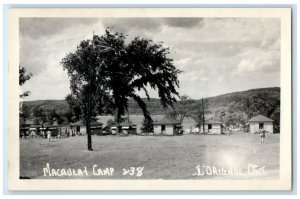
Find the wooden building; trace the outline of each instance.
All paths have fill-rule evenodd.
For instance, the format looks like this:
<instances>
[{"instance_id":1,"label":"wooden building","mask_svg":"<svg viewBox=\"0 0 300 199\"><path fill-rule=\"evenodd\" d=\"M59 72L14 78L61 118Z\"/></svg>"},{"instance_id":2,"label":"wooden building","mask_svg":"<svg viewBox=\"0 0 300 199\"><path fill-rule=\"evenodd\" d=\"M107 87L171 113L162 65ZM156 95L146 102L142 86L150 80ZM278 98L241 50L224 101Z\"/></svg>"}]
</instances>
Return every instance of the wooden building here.
<instances>
[{"instance_id":1,"label":"wooden building","mask_svg":"<svg viewBox=\"0 0 300 199\"><path fill-rule=\"evenodd\" d=\"M217 121L213 120L208 120L210 121L205 121L205 123L204 128L206 133L215 134L222 134L223 132L224 126L224 122Z\"/></svg>"},{"instance_id":2,"label":"wooden building","mask_svg":"<svg viewBox=\"0 0 300 199\"><path fill-rule=\"evenodd\" d=\"M80 134L81 135L86 135L87 133L86 125L84 124L82 120L76 122L71 125L72 126L76 128L76 132ZM93 121L90 123L91 129L92 134L98 134L98 132L102 133L102 123L95 121Z\"/></svg>"},{"instance_id":3,"label":"wooden building","mask_svg":"<svg viewBox=\"0 0 300 199\"><path fill-rule=\"evenodd\" d=\"M249 120L250 132L251 133L258 133L260 130L261 129L268 131L269 133L273 133L273 120L262 115L259 115L254 117Z\"/></svg>"},{"instance_id":4,"label":"wooden building","mask_svg":"<svg viewBox=\"0 0 300 199\"><path fill-rule=\"evenodd\" d=\"M175 135L177 130L181 128L181 123L178 121L170 118L166 118L166 117L158 121L154 122L154 134L157 135Z\"/></svg>"}]
</instances>

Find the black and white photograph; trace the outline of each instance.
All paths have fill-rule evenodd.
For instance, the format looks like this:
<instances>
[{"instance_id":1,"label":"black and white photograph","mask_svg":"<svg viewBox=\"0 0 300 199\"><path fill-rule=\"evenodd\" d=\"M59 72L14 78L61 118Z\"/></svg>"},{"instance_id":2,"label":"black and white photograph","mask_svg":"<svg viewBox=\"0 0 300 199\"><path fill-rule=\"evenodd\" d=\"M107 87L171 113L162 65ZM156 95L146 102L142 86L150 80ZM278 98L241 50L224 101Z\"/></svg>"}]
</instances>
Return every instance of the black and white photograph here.
<instances>
[{"instance_id":1,"label":"black and white photograph","mask_svg":"<svg viewBox=\"0 0 300 199\"><path fill-rule=\"evenodd\" d=\"M256 8L243 12L241 17L234 12L212 10L206 17L201 10L183 10L166 15L153 11L128 9L115 15L113 9L106 11L106 16L99 9L94 16L86 12L64 16L69 12L59 11L57 16L46 10L32 15L19 15L14 30L17 34L13 52L17 52L17 59L9 66L18 72L19 78L15 96L16 117L11 122L17 126L10 134L10 141L18 152L10 169L19 183L31 183L42 185L44 181L62 183L66 180L76 181L77 189L91 189L88 185L80 186L81 182L101 183L127 182L133 186L141 182L150 183L148 189L157 189L157 183L163 183L166 189L189 189L183 182L194 184L190 188L202 190L202 186L197 187L198 182L216 190L239 185L250 183L248 188L265 189L277 185L277 189L289 189L291 176L290 168L291 160L291 121L289 117L291 111L289 94L291 69L289 53L290 30L282 27L290 27L289 9L260 10ZM168 187L170 181L176 185Z\"/></svg>"}]
</instances>

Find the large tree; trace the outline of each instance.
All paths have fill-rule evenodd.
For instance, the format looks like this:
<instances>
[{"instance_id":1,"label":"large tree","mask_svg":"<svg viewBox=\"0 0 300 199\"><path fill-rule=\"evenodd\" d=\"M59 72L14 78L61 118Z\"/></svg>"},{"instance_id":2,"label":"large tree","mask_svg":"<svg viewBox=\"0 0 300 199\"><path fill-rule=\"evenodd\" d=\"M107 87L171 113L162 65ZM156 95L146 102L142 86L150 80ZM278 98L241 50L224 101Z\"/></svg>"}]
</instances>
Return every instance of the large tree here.
<instances>
[{"instance_id":1,"label":"large tree","mask_svg":"<svg viewBox=\"0 0 300 199\"><path fill-rule=\"evenodd\" d=\"M88 142L88 150L93 150L92 145L90 125L91 121L94 120L97 113L104 113L112 102L109 92L108 85L108 79L103 69L105 64L108 60L102 55L110 52L115 53L117 52L109 44L104 42L97 36L93 36L93 40L85 40L81 41L75 52L67 54L65 58L62 59L61 63L68 73L70 80L71 95L67 96L67 101L72 109L76 108L80 108L80 117L86 125Z\"/></svg>"},{"instance_id":2,"label":"large tree","mask_svg":"<svg viewBox=\"0 0 300 199\"><path fill-rule=\"evenodd\" d=\"M138 91L143 90L150 101L148 90L150 88L157 90L162 106L166 108L173 105L178 95L176 88L180 85L177 76L180 72L173 64L173 60L167 57L170 49L163 47L162 43L155 44L150 40L136 38L127 44L125 43L126 37L121 33L114 33L108 28L102 36L95 35L92 40L82 40L76 51L67 55L61 62L63 66L68 72L70 78L71 88L71 95L80 102L82 112L81 117L87 122L90 109L93 116L113 110L117 111L117 122L120 122L121 117L127 111L129 98L133 98L141 108L146 120L152 120L148 111L145 103L138 94ZM91 103L91 107L87 106Z\"/></svg>"},{"instance_id":3,"label":"large tree","mask_svg":"<svg viewBox=\"0 0 300 199\"><path fill-rule=\"evenodd\" d=\"M120 122L121 116L124 115L128 107L128 99L130 98L134 99L141 108L143 112L145 119L152 120L148 111L145 103L138 94L138 91L144 91L149 101L150 97L148 93L149 88L157 90L162 106L166 108L173 105L178 94L175 88L179 86L179 82L177 76L180 72L173 64L173 60L168 57L169 49L163 47L162 43L155 44L150 40L142 39L137 37L126 45L125 42L126 37L122 34L118 33L113 33L108 29L105 34L99 38L114 47L115 51L104 55L104 59L107 60L104 65L104 70L109 80L108 85L114 100L114 107L117 112L117 122Z\"/></svg>"}]
</instances>

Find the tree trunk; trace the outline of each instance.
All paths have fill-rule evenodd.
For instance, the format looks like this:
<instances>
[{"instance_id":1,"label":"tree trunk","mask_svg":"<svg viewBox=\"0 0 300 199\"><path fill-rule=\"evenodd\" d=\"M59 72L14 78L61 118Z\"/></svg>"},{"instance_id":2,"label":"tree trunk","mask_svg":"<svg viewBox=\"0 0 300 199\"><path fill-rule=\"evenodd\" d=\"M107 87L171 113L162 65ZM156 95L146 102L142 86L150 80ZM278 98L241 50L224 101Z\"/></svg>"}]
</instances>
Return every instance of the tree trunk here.
<instances>
[{"instance_id":1,"label":"tree trunk","mask_svg":"<svg viewBox=\"0 0 300 199\"><path fill-rule=\"evenodd\" d=\"M91 75L90 73L89 88L89 94L88 109L88 118L86 126L87 134L88 149L89 151L93 151L92 146L91 127L90 129L91 123L91 88L92 86Z\"/></svg>"},{"instance_id":2,"label":"tree trunk","mask_svg":"<svg viewBox=\"0 0 300 199\"><path fill-rule=\"evenodd\" d=\"M86 127L87 131L87 135L88 149L89 151L93 151L92 146L92 139L91 134L90 121L88 121Z\"/></svg>"},{"instance_id":3,"label":"tree trunk","mask_svg":"<svg viewBox=\"0 0 300 199\"><path fill-rule=\"evenodd\" d=\"M147 120L152 121L151 115L150 114L147 109L147 105L145 103L139 96L132 94L131 96L138 104L142 110L143 112L144 118Z\"/></svg>"},{"instance_id":4,"label":"tree trunk","mask_svg":"<svg viewBox=\"0 0 300 199\"><path fill-rule=\"evenodd\" d=\"M121 122L121 116L122 116L121 112L121 108L119 106L117 109L117 121L119 125Z\"/></svg>"},{"instance_id":5,"label":"tree trunk","mask_svg":"<svg viewBox=\"0 0 300 199\"><path fill-rule=\"evenodd\" d=\"M92 146L91 127L90 129L91 123L91 94L93 85L91 84L93 83L92 78L93 73L92 70L92 64L91 64L88 69L89 71L89 85L88 104L88 118L86 127L87 131L87 135L88 149L89 151L93 151ZM94 32L93 30L92 45L91 51L92 59L91 58L93 64L93 52L94 36Z\"/></svg>"}]
</instances>

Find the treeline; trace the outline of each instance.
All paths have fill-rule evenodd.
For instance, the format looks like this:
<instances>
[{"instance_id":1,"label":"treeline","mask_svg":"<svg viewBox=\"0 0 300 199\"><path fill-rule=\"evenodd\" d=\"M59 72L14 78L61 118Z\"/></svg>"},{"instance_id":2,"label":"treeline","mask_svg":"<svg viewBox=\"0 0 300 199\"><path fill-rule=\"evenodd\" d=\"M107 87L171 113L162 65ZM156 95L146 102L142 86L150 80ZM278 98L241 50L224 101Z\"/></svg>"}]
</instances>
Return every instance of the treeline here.
<instances>
[{"instance_id":1,"label":"treeline","mask_svg":"<svg viewBox=\"0 0 300 199\"><path fill-rule=\"evenodd\" d=\"M275 127L275 131L279 131L280 125L280 87L274 87L272 88L267 88L253 89L245 91L226 94L213 97L205 98L203 102L205 114L205 119L212 119L222 121L226 123L226 125L239 126L247 123L251 117L261 114L274 120ZM67 122L76 119L74 112L70 111L70 107L66 100L40 100L36 101L25 101L24 104L28 113L28 118L35 119L38 117L40 121L45 121L50 122L54 120L60 122ZM200 123L201 119L202 105L202 100L198 100L187 98L183 98L185 99L174 104L175 109L169 108L168 110L164 110L161 105L159 99L152 99L149 101L146 99L142 99L146 102L147 108L151 114L166 114L175 117L193 116L196 121ZM128 109L131 114L142 114L142 110L134 100L130 99L128 103L129 104ZM39 113L44 111L49 116L42 116L44 115Z\"/></svg>"},{"instance_id":2,"label":"treeline","mask_svg":"<svg viewBox=\"0 0 300 199\"><path fill-rule=\"evenodd\" d=\"M223 102L219 102L218 99L211 99L210 104L211 102L211 107L214 107L214 117L225 121L227 125L244 124L248 122L248 120L255 116L259 115L263 115L274 120L274 132L279 132L280 128L280 88L272 88L268 89L259 89L251 90L247 92L235 93L230 96L223 96L224 100ZM219 104L222 103L221 106L216 106L216 104ZM225 106L224 101L227 105Z\"/></svg>"},{"instance_id":3,"label":"treeline","mask_svg":"<svg viewBox=\"0 0 300 199\"><path fill-rule=\"evenodd\" d=\"M38 101L32 101L24 102L20 104L20 121L21 127L24 123L25 125L26 120L32 120L33 124L52 124L55 122L58 124L68 124L74 120L74 114L70 110L68 104L63 100L40 100Z\"/></svg>"}]
</instances>

